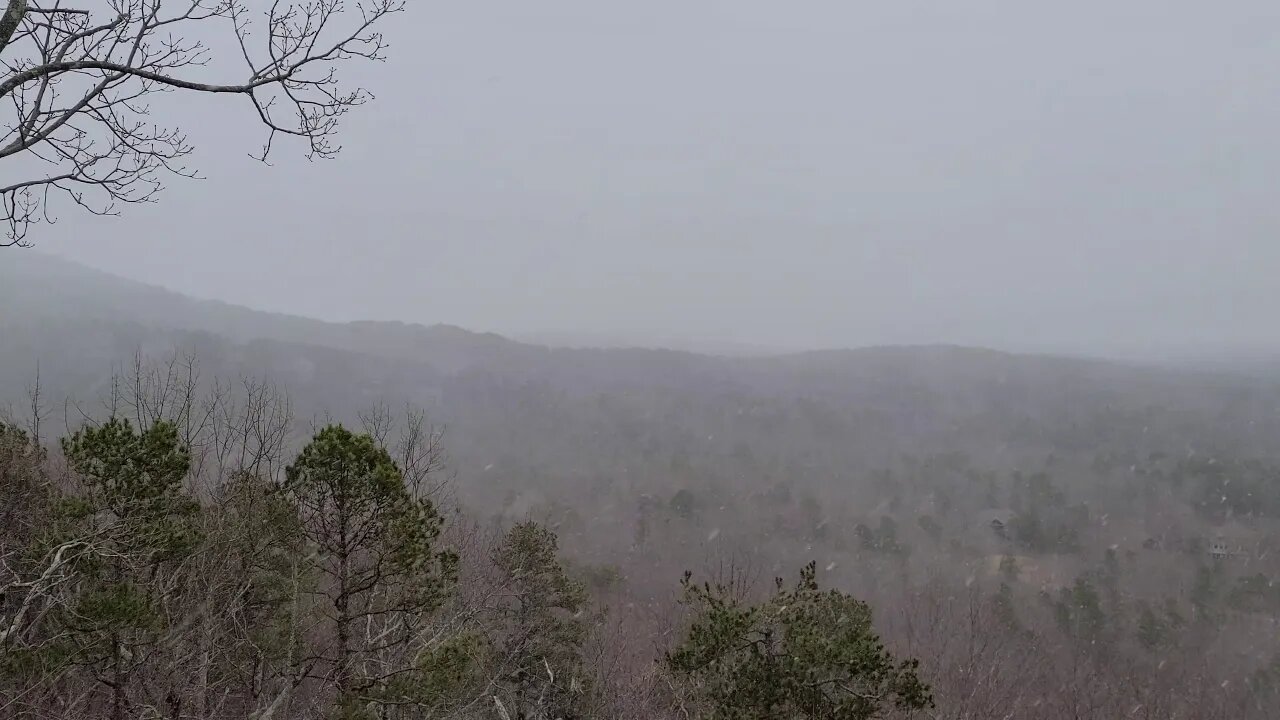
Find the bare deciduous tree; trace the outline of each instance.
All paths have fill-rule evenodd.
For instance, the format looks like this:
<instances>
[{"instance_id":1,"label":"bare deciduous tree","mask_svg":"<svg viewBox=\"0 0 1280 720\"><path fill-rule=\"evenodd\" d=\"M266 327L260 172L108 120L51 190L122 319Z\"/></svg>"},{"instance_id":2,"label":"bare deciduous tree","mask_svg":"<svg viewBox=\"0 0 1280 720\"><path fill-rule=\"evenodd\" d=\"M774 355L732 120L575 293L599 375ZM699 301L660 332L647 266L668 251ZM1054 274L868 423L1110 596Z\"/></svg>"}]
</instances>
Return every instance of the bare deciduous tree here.
<instances>
[{"instance_id":1,"label":"bare deciduous tree","mask_svg":"<svg viewBox=\"0 0 1280 720\"><path fill-rule=\"evenodd\" d=\"M25 244L30 225L53 219L50 202L59 197L95 214L117 214L120 204L153 202L167 175L194 177L196 172L184 163L193 148L182 128L152 119L150 103L159 93L182 91L242 96L266 131L266 140L255 156L265 161L278 134L298 137L307 145L307 157L330 158L340 150L334 139L342 115L371 98L367 90L341 85L337 66L354 59L382 60L387 45L375 24L404 8L404 0L276 0L270 4L244 0L78 0L7 0L0 22L0 98L6 113L0 123L0 158L8 169L0 178L0 216L7 225L0 247ZM222 74L223 83L206 79Z\"/></svg>"}]
</instances>

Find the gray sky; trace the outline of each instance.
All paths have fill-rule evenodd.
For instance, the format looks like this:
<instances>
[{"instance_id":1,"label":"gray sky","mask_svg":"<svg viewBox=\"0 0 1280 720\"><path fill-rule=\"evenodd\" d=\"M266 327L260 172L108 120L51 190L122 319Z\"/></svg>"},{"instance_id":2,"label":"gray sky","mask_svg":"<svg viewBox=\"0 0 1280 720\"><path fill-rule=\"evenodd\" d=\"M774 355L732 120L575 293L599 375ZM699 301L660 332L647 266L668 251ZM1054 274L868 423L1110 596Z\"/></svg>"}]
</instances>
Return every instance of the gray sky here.
<instances>
[{"instance_id":1,"label":"gray sky","mask_svg":"<svg viewBox=\"0 0 1280 720\"><path fill-rule=\"evenodd\" d=\"M643 2L470 0L458 3L415 2L390 30L391 60L358 73L379 97L347 122L340 160L308 165L294 146L267 169L246 157L263 139L246 104L220 97L186 100L181 111L207 181L173 181L159 204L105 220L64 211L57 225L36 230L39 248L202 297L332 319L398 319L504 332L567 331L618 336L699 338L788 347L948 341L1008 348L1109 352L1218 344L1279 346L1280 203L1275 200L1280 152L1280 4L1270 0L1082 0L1075 3L803 0L647 0Z\"/></svg>"}]
</instances>

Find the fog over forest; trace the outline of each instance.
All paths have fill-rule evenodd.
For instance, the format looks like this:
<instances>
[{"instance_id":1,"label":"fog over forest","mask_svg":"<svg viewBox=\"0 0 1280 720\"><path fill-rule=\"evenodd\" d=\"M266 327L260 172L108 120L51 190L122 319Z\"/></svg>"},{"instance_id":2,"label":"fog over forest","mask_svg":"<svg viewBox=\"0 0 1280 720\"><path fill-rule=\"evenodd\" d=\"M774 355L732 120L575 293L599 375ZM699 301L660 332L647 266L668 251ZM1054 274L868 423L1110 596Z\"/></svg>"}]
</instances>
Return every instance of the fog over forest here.
<instances>
[{"instance_id":1,"label":"fog over forest","mask_svg":"<svg viewBox=\"0 0 1280 720\"><path fill-rule=\"evenodd\" d=\"M284 697L291 718L326 712L335 669L305 665L258 634L313 644L322 664L334 662L322 603L301 619L271 597L235 600L236 582L279 589L293 556L318 538L251 530L259 513L292 512L246 501L277 486L290 504L309 502L288 479L323 435L298 455L319 428L337 423L375 438L442 520L430 543L451 559L423 581L442 593L416 610L423 627L398 639L394 658L353 643L359 668L411 662L402 652L448 654L408 688L383 683L360 697L372 708L407 702L422 717L496 717L493 698L535 717L683 717L686 711L719 718L699 688L743 682L763 670L744 661L729 678L688 671L707 648L676 645L699 607L722 633L724 606L680 592L683 572L754 611L762 624L781 608L826 602L803 593L768 599L774 575L792 583L806 563L815 563L815 582L867 603L873 628L893 654L920 660L910 679L929 689L895 710L888 685L882 710L905 717L1271 717L1280 705L1280 487L1274 438L1280 434L1280 376L1267 364L1142 364L932 345L730 357L653 349L554 348L453 327L380 322L330 323L189 298L22 249L0 268L0 388L7 403L4 469L9 549L39 541L48 523L76 523L30 490L37 477L105 502L122 490L93 490L97 454L146 428L176 428L173 442L191 454L177 484L203 508L198 516L200 579L176 565L173 582L208 582L237 609L227 614L180 609L205 594L166 596L161 623L201 622L226 650L194 657L190 631L134 628L146 653L129 665L124 706L155 706L167 693L220 718L253 714ZM112 668L109 653L82 670L67 670L18 707L46 706L68 693L94 708L93 667ZM547 615L513 630L510 593ZM532 587L512 565L512 554L546 563ZM72 655L89 662L106 637L88 632ZM34 682L47 659L15 662L15 677ZM192 696L186 675L197 671L215 676ZM317 590L333 566L320 564ZM206 694L227 693L216 707Z\"/></svg>"},{"instance_id":2,"label":"fog over forest","mask_svg":"<svg viewBox=\"0 0 1280 720\"><path fill-rule=\"evenodd\" d=\"M1270 720L1280 716L1280 333L1280 242L1272 191L1280 148L1280 4L1086 0L1055 8L998 0L954 4L667 0L631 5L565 0L280 5L248 25L250 3L198 1L171 26L137 0L86 11L22 0L0 1L0 165L0 673L0 720L482 720ZM315 51L331 17L376 22L379 32Z\"/></svg>"},{"instance_id":3,"label":"fog over forest","mask_svg":"<svg viewBox=\"0 0 1280 720\"><path fill-rule=\"evenodd\" d=\"M69 213L41 231L40 248L111 272L200 297L330 320L396 320L513 334L552 333L635 342L729 343L794 351L890 344L952 343L1021 351L1140 356L1280 349L1270 311L1280 300L1276 210L1269 193L1279 155L1280 81L1273 72L1278 8L1264 0L1240 0L1227 9L1190 1L1079 2L1052 8L998 0L943 7L917 1L861 4L816 0L785 7L759 0L607 4L562 0L527 7L505 0L412 9L384 28L391 48L387 62L342 69L377 98L344 119L340 160L312 164L286 150L265 167L247 156L263 138L240 104L205 98L160 97L156 106L190 133L202 182L168 182L161 202L96 221Z\"/></svg>"}]
</instances>

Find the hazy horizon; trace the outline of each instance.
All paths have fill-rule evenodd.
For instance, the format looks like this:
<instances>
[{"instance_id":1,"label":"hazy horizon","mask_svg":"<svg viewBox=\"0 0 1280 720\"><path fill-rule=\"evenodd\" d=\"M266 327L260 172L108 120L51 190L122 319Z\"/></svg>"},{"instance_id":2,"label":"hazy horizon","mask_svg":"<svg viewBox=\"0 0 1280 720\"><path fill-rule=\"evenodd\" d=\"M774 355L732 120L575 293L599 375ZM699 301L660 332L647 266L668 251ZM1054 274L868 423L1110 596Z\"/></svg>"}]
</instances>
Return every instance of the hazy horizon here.
<instances>
[{"instance_id":1,"label":"hazy horizon","mask_svg":"<svg viewBox=\"0 0 1280 720\"><path fill-rule=\"evenodd\" d=\"M971 719L975 718L1280 720L1280 241L1280 133L1280 2L1130 2L654 0L650 2L317 0L57 4L9 0L0 31L9 119L0 158L31 178L0 181L0 494L0 719L410 720ZM114 198L122 217L93 214Z\"/></svg>"},{"instance_id":2,"label":"hazy horizon","mask_svg":"<svg viewBox=\"0 0 1280 720\"><path fill-rule=\"evenodd\" d=\"M33 309L39 313L61 306L52 316L64 319L80 316L84 303L106 303L128 323L129 302L168 303L151 293L175 293L198 305L177 304L152 317L151 308L140 309L144 326L163 316L162 326L176 321L182 328L190 319L183 313L198 312L199 305L207 303L260 315L269 329L272 317L343 325L349 323L385 323L456 328L468 333L496 335L520 343L565 348L618 348L661 349L724 357L759 357L782 356L812 352L892 348L963 348L1027 356L1064 357L1154 365L1169 363L1216 366L1220 362L1226 368L1248 369L1259 361L1269 367L1278 354L1267 347L1241 347L1151 349L1126 352L1098 352L1068 348L1006 347L982 344L926 341L920 342L778 346L741 342L712 335L681 335L669 332L599 332L551 329L526 331L464 326L447 320L421 322L394 318L331 318L251 306L222 299L185 293L162 283L147 282L36 249L17 249L9 257L16 262L6 267L0 265L0 283L8 272L30 273L26 283L19 283L9 303L16 300L19 314ZM43 284L54 284L58 289L46 298L29 297L32 289ZM99 317L97 310L81 317ZM122 305L117 304L125 297L133 298ZM270 333L257 336L273 339Z\"/></svg>"},{"instance_id":3,"label":"hazy horizon","mask_svg":"<svg viewBox=\"0 0 1280 720\"><path fill-rule=\"evenodd\" d=\"M765 3L661 3L625 8L567 0L532 7L497 1L436 8L413 7L390 28L390 61L358 70L378 99L349 117L338 161L306 163L292 147L266 168L245 156L262 138L242 106L201 97L172 109L191 131L202 182L172 182L158 203L104 219L65 210L31 237L40 250L197 297L329 320L369 319L448 324L517 337L541 334L696 341L779 349L937 343L1110 356L1280 349L1270 310L1280 302L1280 245L1271 240L1280 220L1270 196L1279 145L1273 131L1280 112L1274 36L1280 8L1251 0L1224 11L1190 2L1085 3L1049 10L1003 1L942 8L913 2L853 7L824 0L781 9Z\"/></svg>"}]
</instances>

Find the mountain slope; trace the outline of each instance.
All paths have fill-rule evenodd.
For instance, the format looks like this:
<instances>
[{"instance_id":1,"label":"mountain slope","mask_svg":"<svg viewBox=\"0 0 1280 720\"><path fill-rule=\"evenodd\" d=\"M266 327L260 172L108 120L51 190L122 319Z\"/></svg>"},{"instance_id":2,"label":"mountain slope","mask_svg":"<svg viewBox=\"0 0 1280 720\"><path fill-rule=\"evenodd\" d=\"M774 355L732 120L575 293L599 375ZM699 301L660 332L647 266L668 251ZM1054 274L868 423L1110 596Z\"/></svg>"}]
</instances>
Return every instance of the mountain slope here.
<instances>
[{"instance_id":1,"label":"mountain slope","mask_svg":"<svg viewBox=\"0 0 1280 720\"><path fill-rule=\"evenodd\" d=\"M666 350L548 348L450 327L376 322L330 323L202 301L110 276L35 252L6 253L0 272L0 401L19 402L38 365L46 396L91 405L104 395L111 370L126 366L136 350L159 357L177 350L196 353L207 376L266 378L287 388L300 415L348 419L375 402L419 404L450 429L449 443L461 474L500 463L518 474L565 487L581 477L646 476L645 482L668 482L681 462L729 483L734 477L788 477L826 485L908 455L961 452L1007 467L1053 454L1088 460L1113 452L1137 457L1154 451L1271 454L1271 439L1280 435L1280 395L1273 386L1245 379L1069 358L1026 356L957 347L889 347L744 358L713 357Z\"/></svg>"}]
</instances>

